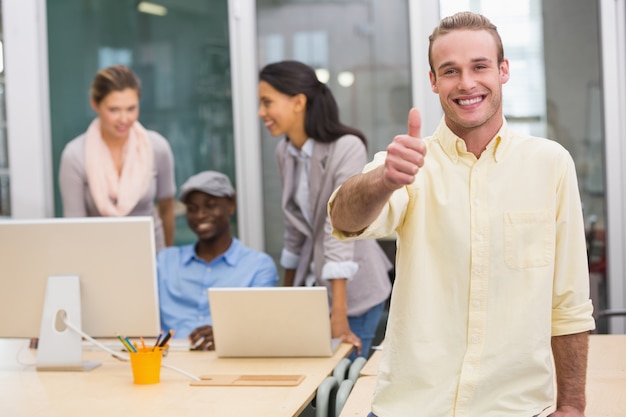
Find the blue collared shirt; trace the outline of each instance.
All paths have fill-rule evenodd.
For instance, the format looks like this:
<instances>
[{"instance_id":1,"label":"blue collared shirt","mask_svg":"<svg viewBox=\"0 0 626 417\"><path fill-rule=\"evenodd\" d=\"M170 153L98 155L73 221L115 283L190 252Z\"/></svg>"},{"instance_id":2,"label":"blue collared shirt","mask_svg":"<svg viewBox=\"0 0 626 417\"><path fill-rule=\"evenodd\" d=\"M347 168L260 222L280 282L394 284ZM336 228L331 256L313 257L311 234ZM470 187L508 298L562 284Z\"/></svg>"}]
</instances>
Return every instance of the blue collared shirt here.
<instances>
[{"instance_id":1,"label":"blue collared shirt","mask_svg":"<svg viewBox=\"0 0 626 417\"><path fill-rule=\"evenodd\" d=\"M226 252L210 262L200 259L195 252L195 244L178 247L168 247L158 253L157 264L161 326L164 331L176 329L175 338L186 338L195 329L203 325L212 325L207 289L213 287L267 287L276 286L278 279L277 269L273 260L269 255L246 247L234 237L232 243Z\"/></svg>"}]
</instances>

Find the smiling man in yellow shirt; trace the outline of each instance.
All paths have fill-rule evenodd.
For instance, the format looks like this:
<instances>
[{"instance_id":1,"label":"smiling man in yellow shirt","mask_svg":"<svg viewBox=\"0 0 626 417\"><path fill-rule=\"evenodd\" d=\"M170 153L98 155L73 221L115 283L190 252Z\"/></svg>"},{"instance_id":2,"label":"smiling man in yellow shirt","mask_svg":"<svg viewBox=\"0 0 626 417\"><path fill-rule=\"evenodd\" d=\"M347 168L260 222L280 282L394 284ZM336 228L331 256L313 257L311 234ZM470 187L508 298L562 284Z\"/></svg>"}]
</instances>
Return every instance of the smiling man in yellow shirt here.
<instances>
[{"instance_id":1,"label":"smiling man in yellow shirt","mask_svg":"<svg viewBox=\"0 0 626 417\"><path fill-rule=\"evenodd\" d=\"M364 169L364 173L350 178L330 197L329 210L335 236L341 239L376 238L397 233L397 269L385 342L371 416L382 417L584 417L588 332L594 328L589 288L583 218L573 160L562 146L550 140L517 134L509 129L502 113L502 85L509 80L509 68L496 27L483 16L465 11L442 20L431 36L429 49L430 79L433 92L438 94L445 114L434 135L421 139L419 111L410 110L407 135L400 135Z\"/></svg>"}]
</instances>

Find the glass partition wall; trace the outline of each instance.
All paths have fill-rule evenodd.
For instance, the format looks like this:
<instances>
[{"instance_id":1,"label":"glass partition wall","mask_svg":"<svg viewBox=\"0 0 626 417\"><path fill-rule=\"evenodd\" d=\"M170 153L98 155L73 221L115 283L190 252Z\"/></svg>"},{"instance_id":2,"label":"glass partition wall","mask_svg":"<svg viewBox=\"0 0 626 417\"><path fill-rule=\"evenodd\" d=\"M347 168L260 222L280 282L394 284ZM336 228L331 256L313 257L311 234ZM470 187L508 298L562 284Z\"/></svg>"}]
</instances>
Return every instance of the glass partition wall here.
<instances>
[{"instance_id":1,"label":"glass partition wall","mask_svg":"<svg viewBox=\"0 0 626 417\"><path fill-rule=\"evenodd\" d=\"M60 152L65 143L83 131L93 116L88 101L89 82L98 68L116 61L130 64L144 80L141 122L159 131L171 142L176 160L176 180L179 185L190 174L205 169L219 169L232 176L249 200L238 209L239 213L263 212L264 239L254 229L252 239L264 240L266 249L277 259L282 245L282 216L279 205L279 183L274 156L275 138L269 137L252 109L236 124L262 131L262 175L235 176L235 166L251 165L240 161L258 160L256 150L244 147L258 139L252 134L233 136L232 106L257 106L255 76L245 73L245 84L230 78L233 49L240 60L234 71L282 59L299 59L326 72L329 85L339 101L343 122L361 128L368 136L371 154L384 148L392 136L405 130L406 111L413 103L430 112L437 105L425 105L420 101L432 96L425 73L426 40L441 14L470 9L485 13L500 27L511 64L511 82L505 86L505 114L517 128L561 142L572 153L577 167L587 229L592 295L596 309L625 309L626 233L626 123L626 0L526 0L511 3L498 0L442 0L435 2L396 0L159 0L166 13L163 17L138 11L137 1L125 0L25 0L2 3L0 92L6 95L6 107L0 96L0 214L18 218L60 215L58 192L55 211L52 206ZM626 318L613 318L610 327L599 319L599 331L625 332ZM179 217L178 244L189 240L183 218ZM230 91L241 92L234 101ZM254 186L254 194L245 189Z\"/></svg>"},{"instance_id":2,"label":"glass partition wall","mask_svg":"<svg viewBox=\"0 0 626 417\"><path fill-rule=\"evenodd\" d=\"M486 0L441 0L442 16L461 10L470 10L486 14L498 27L511 68L511 79L504 87L504 113L513 126L534 135L542 136L559 142L568 149L575 161L587 230L587 243L590 273L590 286L596 312L607 309L606 278L606 217L604 175L604 137L602 117L601 65L598 4L585 0L529 0L510 3ZM607 322L599 320L598 331L606 332Z\"/></svg>"},{"instance_id":3,"label":"glass partition wall","mask_svg":"<svg viewBox=\"0 0 626 417\"><path fill-rule=\"evenodd\" d=\"M320 79L328 85L338 102L342 123L361 129L367 137L370 156L379 150L383 150L395 135L406 128L407 115L411 102L408 3L404 0L349 0L339 1L317 0L258 0L257 5L258 55L259 66L286 59L299 60L315 68ZM262 133L262 155L264 184L265 248L275 259L279 258L282 245L282 220L280 182L273 150L280 139L271 137L263 125L259 122Z\"/></svg>"},{"instance_id":4,"label":"glass partition wall","mask_svg":"<svg viewBox=\"0 0 626 417\"><path fill-rule=\"evenodd\" d=\"M175 176L178 187L191 175L208 168L224 172L235 182L235 176L228 26L228 0L169 0L152 3L152 7L146 7L145 3L133 0L47 1L48 31L48 44L53 170L55 181L55 215L62 215L61 203L56 180L61 152L68 141L84 132L95 115L89 104L89 86L98 69L117 64L129 65L142 80L142 92L139 121L147 128L157 131L169 141L175 157ZM176 245L195 241L195 235L187 228L183 206L177 205Z\"/></svg>"},{"instance_id":5,"label":"glass partition wall","mask_svg":"<svg viewBox=\"0 0 626 417\"><path fill-rule=\"evenodd\" d=\"M569 150L576 164L586 227L591 294L598 317L598 332L623 331L620 325L611 330L608 321L598 314L608 308L624 308L623 262L614 256L612 263L606 258L610 250L607 230L612 230L613 244L623 242L626 204L623 190L616 185L625 183L623 170L614 168L615 175L607 178L607 149L615 149L624 156L624 128L612 130L619 133L610 139L606 134L606 100L603 85L608 79L603 80L603 48L607 48L607 39L600 38L601 29L617 38L614 50L621 68L619 77L625 78L624 69L624 16L608 16L619 23L601 21L600 10L604 0L527 0L515 2L503 2L499 0L439 0L440 17L464 10L470 10L486 14L499 28L511 66L511 79L504 87L504 112L514 129L558 141ZM432 95L429 85L421 80L426 70L412 54L426 54L427 38L439 18L430 13L431 6L423 2L360 0L326 1L290 0L258 0L257 4L258 46L259 65L283 59L299 59L321 70L338 99L343 121L364 130L370 142L370 153L383 149L394 135L405 130L406 111L412 104L419 105L424 98ZM278 139L270 137L261 125L266 235L266 249L277 259L282 243L282 216L280 208L279 185L273 151ZM613 192L612 220L619 230L609 229L607 222L607 188ZM350 73L353 83L344 86L339 80L339 74ZM616 103L623 102L623 89L617 94ZM613 277L608 276L607 265L613 265ZM617 0L618 7L624 13L623 0ZM610 124L621 125L618 116Z\"/></svg>"},{"instance_id":6,"label":"glass partition wall","mask_svg":"<svg viewBox=\"0 0 626 417\"><path fill-rule=\"evenodd\" d=\"M510 62L511 74L510 81L504 86L503 99L505 115L515 129L557 141L568 149L575 161L587 230L587 242L590 273L591 293L597 313L607 308L606 275L606 197L604 183L604 139L602 110L601 66L598 3L585 0L530 0L514 2L501 2L493 0L440 0L441 14L448 15L461 10L470 10L485 14L496 24L503 39L505 54ZM605 320L598 320L598 331L607 332L607 324Z\"/></svg>"}]
</instances>

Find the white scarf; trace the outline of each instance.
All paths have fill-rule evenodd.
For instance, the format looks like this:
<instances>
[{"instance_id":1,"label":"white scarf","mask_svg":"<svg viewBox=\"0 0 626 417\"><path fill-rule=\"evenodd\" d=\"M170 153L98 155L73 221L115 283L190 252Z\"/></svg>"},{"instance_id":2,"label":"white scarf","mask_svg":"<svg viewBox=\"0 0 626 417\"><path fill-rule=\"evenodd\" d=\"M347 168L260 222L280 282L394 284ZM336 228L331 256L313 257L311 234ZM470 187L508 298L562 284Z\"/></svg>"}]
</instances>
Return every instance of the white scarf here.
<instances>
[{"instance_id":1,"label":"white scarf","mask_svg":"<svg viewBox=\"0 0 626 417\"><path fill-rule=\"evenodd\" d=\"M130 130L128 139L122 151L122 169L119 175L108 147L101 136L100 121L98 117L92 121L86 132L85 151L85 168L90 191L96 206L102 216L126 216L146 193L151 182L153 171L153 154L151 145L146 131L139 122L135 122Z\"/></svg>"}]
</instances>

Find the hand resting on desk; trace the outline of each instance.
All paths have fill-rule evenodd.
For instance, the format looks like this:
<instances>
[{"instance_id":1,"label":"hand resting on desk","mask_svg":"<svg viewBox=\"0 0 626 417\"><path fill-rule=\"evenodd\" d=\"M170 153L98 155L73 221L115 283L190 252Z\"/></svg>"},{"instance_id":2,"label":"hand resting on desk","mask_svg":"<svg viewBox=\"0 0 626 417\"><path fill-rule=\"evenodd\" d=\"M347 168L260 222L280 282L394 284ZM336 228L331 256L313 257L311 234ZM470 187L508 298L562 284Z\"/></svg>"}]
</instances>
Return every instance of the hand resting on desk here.
<instances>
[{"instance_id":1,"label":"hand resting on desk","mask_svg":"<svg viewBox=\"0 0 626 417\"><path fill-rule=\"evenodd\" d=\"M191 350L214 350L215 348L212 326L206 325L197 328L190 333L189 337L191 344Z\"/></svg>"}]
</instances>

